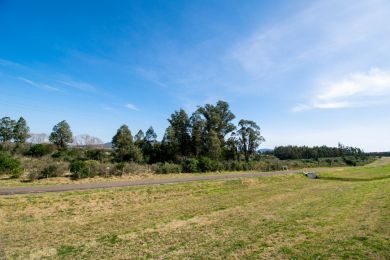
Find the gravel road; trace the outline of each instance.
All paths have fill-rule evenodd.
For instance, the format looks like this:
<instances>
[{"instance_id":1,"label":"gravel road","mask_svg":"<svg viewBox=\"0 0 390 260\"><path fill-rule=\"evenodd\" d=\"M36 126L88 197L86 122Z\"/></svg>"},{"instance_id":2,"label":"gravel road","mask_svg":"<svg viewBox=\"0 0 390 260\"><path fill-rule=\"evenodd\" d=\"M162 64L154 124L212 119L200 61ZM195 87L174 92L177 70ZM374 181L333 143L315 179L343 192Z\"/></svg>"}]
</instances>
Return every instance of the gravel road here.
<instances>
[{"instance_id":1,"label":"gravel road","mask_svg":"<svg viewBox=\"0 0 390 260\"><path fill-rule=\"evenodd\" d=\"M278 175L295 174L303 171L295 170L291 170L289 171L266 172L250 173L222 174L216 175L203 175L186 177L162 179L148 179L136 181L123 181L111 182L93 183L71 184L36 186L10 187L4 188L0 187L0 195L29 194L34 193L57 192L72 191L96 189L101 189L122 187L135 186L170 184L203 181L224 180L246 178Z\"/></svg>"}]
</instances>

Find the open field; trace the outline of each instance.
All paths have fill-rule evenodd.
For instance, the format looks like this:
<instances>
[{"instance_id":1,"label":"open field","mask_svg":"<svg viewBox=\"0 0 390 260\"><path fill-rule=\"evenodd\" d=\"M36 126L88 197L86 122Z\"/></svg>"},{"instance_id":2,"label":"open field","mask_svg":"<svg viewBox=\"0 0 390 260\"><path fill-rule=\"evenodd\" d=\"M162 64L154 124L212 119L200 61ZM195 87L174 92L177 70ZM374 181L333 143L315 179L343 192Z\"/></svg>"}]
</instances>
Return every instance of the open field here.
<instances>
[{"instance_id":1,"label":"open field","mask_svg":"<svg viewBox=\"0 0 390 260\"><path fill-rule=\"evenodd\" d=\"M390 166L388 158L365 167L326 169L319 171L321 179L311 180L301 175L263 177L238 180L215 181L84 191L28 195L0 196L0 258L85 258L94 259L103 257L116 259L133 258L280 258L310 259L333 258L355 258L390 259Z\"/></svg>"}]
</instances>

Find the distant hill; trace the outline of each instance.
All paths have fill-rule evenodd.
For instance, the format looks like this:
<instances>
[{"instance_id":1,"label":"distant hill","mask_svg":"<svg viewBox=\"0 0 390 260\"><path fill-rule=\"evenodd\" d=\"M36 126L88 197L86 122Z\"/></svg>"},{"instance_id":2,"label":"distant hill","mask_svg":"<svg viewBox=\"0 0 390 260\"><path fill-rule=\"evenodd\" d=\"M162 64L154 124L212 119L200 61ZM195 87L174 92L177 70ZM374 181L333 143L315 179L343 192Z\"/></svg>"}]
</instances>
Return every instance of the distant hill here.
<instances>
[{"instance_id":1,"label":"distant hill","mask_svg":"<svg viewBox=\"0 0 390 260\"><path fill-rule=\"evenodd\" d=\"M97 137L91 136L87 134L81 134L83 135L78 135L73 137L73 142L72 140L71 146L101 146L105 145L102 140ZM43 133L30 133L30 138L28 138L27 142L32 144L49 143L49 137L47 134Z\"/></svg>"},{"instance_id":2,"label":"distant hill","mask_svg":"<svg viewBox=\"0 0 390 260\"><path fill-rule=\"evenodd\" d=\"M34 144L47 143L49 142L49 136L47 134L43 133L30 133L30 138L27 139L27 142L30 143Z\"/></svg>"},{"instance_id":3,"label":"distant hill","mask_svg":"<svg viewBox=\"0 0 390 260\"><path fill-rule=\"evenodd\" d=\"M96 137L91 136L87 134L82 134L84 135L80 135L74 136L73 141L71 144L73 146L99 146L104 144L102 140Z\"/></svg>"},{"instance_id":4,"label":"distant hill","mask_svg":"<svg viewBox=\"0 0 390 260\"><path fill-rule=\"evenodd\" d=\"M104 143L104 147L107 148L112 148L112 143L110 142L106 142L108 143Z\"/></svg>"},{"instance_id":5,"label":"distant hill","mask_svg":"<svg viewBox=\"0 0 390 260\"><path fill-rule=\"evenodd\" d=\"M273 150L274 149L267 148L266 148L259 149L259 152L262 153L272 152Z\"/></svg>"}]
</instances>

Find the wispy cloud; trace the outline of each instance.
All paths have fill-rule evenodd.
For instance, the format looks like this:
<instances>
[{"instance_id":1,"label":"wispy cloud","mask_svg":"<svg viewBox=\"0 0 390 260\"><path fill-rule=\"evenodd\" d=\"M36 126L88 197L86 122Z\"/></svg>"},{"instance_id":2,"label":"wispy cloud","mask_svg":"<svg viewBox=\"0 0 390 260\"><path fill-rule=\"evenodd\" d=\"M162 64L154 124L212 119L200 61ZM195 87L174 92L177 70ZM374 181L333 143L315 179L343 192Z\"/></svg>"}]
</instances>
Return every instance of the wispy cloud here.
<instances>
[{"instance_id":1,"label":"wispy cloud","mask_svg":"<svg viewBox=\"0 0 390 260\"><path fill-rule=\"evenodd\" d=\"M20 64L9 60L3 59L0 58L0 66L15 68L21 69L25 69L26 67Z\"/></svg>"},{"instance_id":2,"label":"wispy cloud","mask_svg":"<svg viewBox=\"0 0 390 260\"><path fill-rule=\"evenodd\" d=\"M69 80L59 80L58 83L60 83L66 86L78 89L84 91L95 91L96 89L97 88L93 85L89 83L77 81Z\"/></svg>"},{"instance_id":3,"label":"wispy cloud","mask_svg":"<svg viewBox=\"0 0 390 260\"><path fill-rule=\"evenodd\" d=\"M360 1L358 2L349 0L343 1L327 0L329 1L317 1L293 15L281 20L277 23L261 27L250 36L238 43L230 52L230 57L234 60L246 71L256 78L277 74L309 65L314 66L340 62L341 57L349 57L355 61L368 59L363 51L370 51L370 58L375 57L380 53L384 53L389 43L389 29L390 2L385 0Z\"/></svg>"},{"instance_id":4,"label":"wispy cloud","mask_svg":"<svg viewBox=\"0 0 390 260\"><path fill-rule=\"evenodd\" d=\"M158 73L155 72L155 71L148 69L139 67L135 67L137 68L134 68L134 72L142 77L147 80L157 85L162 87L166 87L167 85L166 83L162 82L162 81L159 77Z\"/></svg>"},{"instance_id":5,"label":"wispy cloud","mask_svg":"<svg viewBox=\"0 0 390 260\"><path fill-rule=\"evenodd\" d=\"M35 82L31 80L21 77L17 77L17 79L25 83L35 87L41 89L49 91L59 91L61 90L57 88L47 84L43 84Z\"/></svg>"},{"instance_id":6,"label":"wispy cloud","mask_svg":"<svg viewBox=\"0 0 390 260\"><path fill-rule=\"evenodd\" d=\"M131 110L138 111L140 110L133 104L129 103L128 103L124 106L127 108Z\"/></svg>"},{"instance_id":7,"label":"wispy cloud","mask_svg":"<svg viewBox=\"0 0 390 260\"><path fill-rule=\"evenodd\" d=\"M390 70L383 70L375 68L365 72L351 73L343 78L333 81L323 82L319 93L315 94L307 104L299 104L292 108L292 111L297 112L312 109L331 109L353 107L358 107L374 105L390 98Z\"/></svg>"}]
</instances>

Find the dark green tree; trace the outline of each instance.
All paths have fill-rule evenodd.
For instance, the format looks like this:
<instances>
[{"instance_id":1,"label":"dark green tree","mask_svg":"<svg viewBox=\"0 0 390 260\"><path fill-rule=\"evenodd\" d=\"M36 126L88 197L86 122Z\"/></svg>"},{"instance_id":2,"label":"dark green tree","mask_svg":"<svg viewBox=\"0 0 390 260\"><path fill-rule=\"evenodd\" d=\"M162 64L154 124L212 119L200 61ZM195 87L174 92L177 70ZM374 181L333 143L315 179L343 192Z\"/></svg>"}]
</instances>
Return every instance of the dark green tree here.
<instances>
[{"instance_id":1,"label":"dark green tree","mask_svg":"<svg viewBox=\"0 0 390 260\"><path fill-rule=\"evenodd\" d=\"M16 123L13 130L13 136L14 142L18 144L22 144L26 142L26 140L30 137L29 132L30 129L28 128L26 120L22 117L20 117L18 121Z\"/></svg>"},{"instance_id":2,"label":"dark green tree","mask_svg":"<svg viewBox=\"0 0 390 260\"><path fill-rule=\"evenodd\" d=\"M7 142L12 140L14 133L13 133L16 122L9 117L3 117L0 121L0 141L3 142Z\"/></svg>"},{"instance_id":3,"label":"dark green tree","mask_svg":"<svg viewBox=\"0 0 390 260\"><path fill-rule=\"evenodd\" d=\"M150 126L146 132L145 136L145 140L146 142L151 144L155 143L157 139L157 135L154 130L152 126Z\"/></svg>"},{"instance_id":4,"label":"dark green tree","mask_svg":"<svg viewBox=\"0 0 390 260\"><path fill-rule=\"evenodd\" d=\"M236 134L233 132L231 136L227 139L223 153L224 153L224 158L227 160L239 160L239 148L238 150L239 145L239 141L237 138Z\"/></svg>"},{"instance_id":5,"label":"dark green tree","mask_svg":"<svg viewBox=\"0 0 390 260\"><path fill-rule=\"evenodd\" d=\"M138 162L142 161L142 154L139 148L135 146L133 142L133 138L130 130L127 125L122 125L117 131L115 135L112 140L112 147L114 151L114 155L116 160L119 161L131 161Z\"/></svg>"},{"instance_id":6,"label":"dark green tree","mask_svg":"<svg viewBox=\"0 0 390 260\"><path fill-rule=\"evenodd\" d=\"M172 127L173 126L169 126L166 130L161 144L161 160L164 161L176 161L180 151L179 142L178 144L178 139L175 134L175 132Z\"/></svg>"},{"instance_id":7,"label":"dark green tree","mask_svg":"<svg viewBox=\"0 0 390 260\"><path fill-rule=\"evenodd\" d=\"M191 148L192 154L196 156L197 157L201 155L204 149L205 135L205 127L206 123L199 112L194 112L190 119L191 139Z\"/></svg>"},{"instance_id":8,"label":"dark green tree","mask_svg":"<svg viewBox=\"0 0 390 260\"><path fill-rule=\"evenodd\" d=\"M207 149L207 153L208 157L215 160L219 160L221 157L221 151L222 151L221 147L221 143L219 138L217 134L214 130L212 130L208 132L207 139L207 144L206 142Z\"/></svg>"},{"instance_id":9,"label":"dark green tree","mask_svg":"<svg viewBox=\"0 0 390 260\"><path fill-rule=\"evenodd\" d=\"M49 137L50 142L62 149L64 149L67 147L68 143L72 142L72 133L69 124L64 120L63 120L53 127L53 130Z\"/></svg>"},{"instance_id":10,"label":"dark green tree","mask_svg":"<svg viewBox=\"0 0 390 260\"><path fill-rule=\"evenodd\" d=\"M168 120L170 124L171 131L173 131L173 135L170 136L175 139L175 141L178 145L179 151L179 155L184 156L188 155L190 151L190 144L191 140L190 133L190 121L186 112L182 109L178 110L180 111L175 111Z\"/></svg>"},{"instance_id":11,"label":"dark green tree","mask_svg":"<svg viewBox=\"0 0 390 260\"><path fill-rule=\"evenodd\" d=\"M235 116L230 110L228 102L223 101L218 101L216 105L207 104L203 107L198 108L198 112L203 115L206 121L206 128L209 133L212 129L215 132L220 140L221 145L223 146L225 142L225 136L235 130L235 127L231 120L234 120Z\"/></svg>"},{"instance_id":12,"label":"dark green tree","mask_svg":"<svg viewBox=\"0 0 390 260\"><path fill-rule=\"evenodd\" d=\"M254 121L248 120L240 120L238 126L239 124L239 128L237 132L239 136L239 145L241 152L243 152L246 161L248 162L249 160L250 155L254 154L261 143L261 142L265 141L264 137L260 135L260 128Z\"/></svg>"},{"instance_id":13,"label":"dark green tree","mask_svg":"<svg viewBox=\"0 0 390 260\"><path fill-rule=\"evenodd\" d=\"M143 141L142 148L143 155L146 162L153 163L158 161L160 157L160 146L157 141L157 135L154 130L152 126L146 131Z\"/></svg>"},{"instance_id":14,"label":"dark green tree","mask_svg":"<svg viewBox=\"0 0 390 260\"><path fill-rule=\"evenodd\" d=\"M144 141L145 136L143 131L141 130L139 130L137 134L134 137L134 142L138 147L142 148Z\"/></svg>"}]
</instances>

